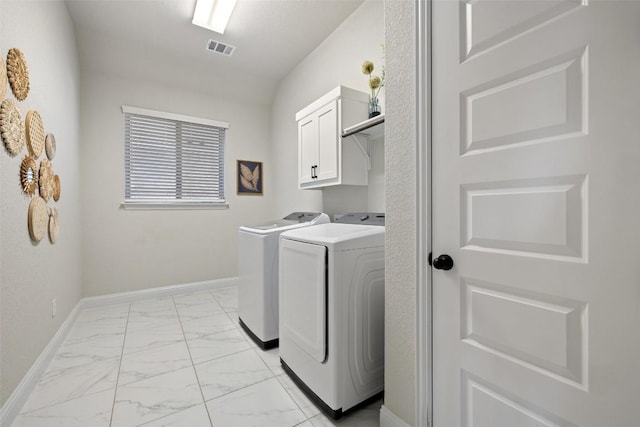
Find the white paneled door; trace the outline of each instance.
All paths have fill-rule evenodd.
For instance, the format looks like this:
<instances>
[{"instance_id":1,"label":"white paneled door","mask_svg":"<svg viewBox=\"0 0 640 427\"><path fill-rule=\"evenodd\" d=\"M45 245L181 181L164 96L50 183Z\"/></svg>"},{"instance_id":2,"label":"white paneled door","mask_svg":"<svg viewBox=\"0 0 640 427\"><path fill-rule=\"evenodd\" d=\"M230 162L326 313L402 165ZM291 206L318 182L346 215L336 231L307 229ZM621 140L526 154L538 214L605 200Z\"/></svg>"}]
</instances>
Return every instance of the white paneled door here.
<instances>
[{"instance_id":1,"label":"white paneled door","mask_svg":"<svg viewBox=\"0 0 640 427\"><path fill-rule=\"evenodd\" d=\"M436 0L432 2L432 207L432 245L434 258L447 253L453 260L453 269L433 269L433 426L438 427L470 426L479 427L570 426L617 427L640 426L640 1L553 0ZM438 267L446 267L446 260L438 258Z\"/></svg>"}]
</instances>

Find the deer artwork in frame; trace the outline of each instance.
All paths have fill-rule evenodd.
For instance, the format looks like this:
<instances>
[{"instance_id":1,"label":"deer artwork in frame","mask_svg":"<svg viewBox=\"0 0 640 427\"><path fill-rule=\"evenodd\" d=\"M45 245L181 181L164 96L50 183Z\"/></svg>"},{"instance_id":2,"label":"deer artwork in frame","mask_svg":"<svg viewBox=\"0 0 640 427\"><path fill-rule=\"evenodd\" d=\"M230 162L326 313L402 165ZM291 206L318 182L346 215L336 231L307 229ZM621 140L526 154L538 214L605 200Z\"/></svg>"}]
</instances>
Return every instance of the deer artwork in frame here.
<instances>
[{"instance_id":1,"label":"deer artwork in frame","mask_svg":"<svg viewBox=\"0 0 640 427\"><path fill-rule=\"evenodd\" d=\"M263 195L263 166L262 162L243 160L237 160L237 195Z\"/></svg>"}]
</instances>

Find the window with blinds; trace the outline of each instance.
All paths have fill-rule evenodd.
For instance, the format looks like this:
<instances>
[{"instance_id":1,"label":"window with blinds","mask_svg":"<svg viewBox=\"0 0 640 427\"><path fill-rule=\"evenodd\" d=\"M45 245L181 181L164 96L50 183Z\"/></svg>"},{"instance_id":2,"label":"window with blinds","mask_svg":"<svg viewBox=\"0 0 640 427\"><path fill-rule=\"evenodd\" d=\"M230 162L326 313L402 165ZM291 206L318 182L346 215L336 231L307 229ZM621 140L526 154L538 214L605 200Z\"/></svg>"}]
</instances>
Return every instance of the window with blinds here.
<instances>
[{"instance_id":1,"label":"window with blinds","mask_svg":"<svg viewBox=\"0 0 640 427\"><path fill-rule=\"evenodd\" d=\"M123 107L125 126L125 206L135 205L152 206L216 206L225 205L224 188L224 146L227 123L129 107Z\"/></svg>"}]
</instances>

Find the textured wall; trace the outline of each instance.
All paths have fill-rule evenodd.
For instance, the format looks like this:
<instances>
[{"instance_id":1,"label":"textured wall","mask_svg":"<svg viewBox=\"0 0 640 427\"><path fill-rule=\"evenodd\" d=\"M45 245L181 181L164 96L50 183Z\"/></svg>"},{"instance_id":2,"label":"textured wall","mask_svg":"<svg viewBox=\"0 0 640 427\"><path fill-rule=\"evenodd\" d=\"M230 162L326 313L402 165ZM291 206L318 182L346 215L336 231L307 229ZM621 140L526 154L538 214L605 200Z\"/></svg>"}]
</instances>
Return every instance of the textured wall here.
<instances>
[{"instance_id":1,"label":"textured wall","mask_svg":"<svg viewBox=\"0 0 640 427\"><path fill-rule=\"evenodd\" d=\"M387 116L385 133L386 145L385 155L387 207L386 228L385 323L385 406L410 425L414 424L415 413L416 319L416 160L416 136L415 107L416 103L415 20L414 2L403 0L385 0L385 27L387 71Z\"/></svg>"},{"instance_id":2,"label":"textured wall","mask_svg":"<svg viewBox=\"0 0 640 427\"><path fill-rule=\"evenodd\" d=\"M272 109L272 161L277 167L274 177L277 190L275 205L278 215L305 209L323 210L329 214L371 210L384 210L385 200L384 186L383 141L377 141L373 151L373 166L369 175L371 184L367 187L343 186L321 190L297 190L298 164L297 127L295 113L339 85L344 85L368 93L368 77L361 73L361 64L366 59L373 61L379 71L384 61L381 45L384 41L384 25L383 2L379 0L367 0L337 29L284 78L277 90ZM381 92L384 112L384 88Z\"/></svg>"},{"instance_id":3,"label":"textured wall","mask_svg":"<svg viewBox=\"0 0 640 427\"><path fill-rule=\"evenodd\" d=\"M236 234L238 226L270 220L275 190L271 181L276 166L269 163L269 112L267 107L191 91L178 86L160 85L152 81L100 73L83 68L81 90L82 181L83 215L82 221L83 277L84 297L237 276ZM225 210L124 210L119 207L124 198L124 128L121 105L127 105L229 122L225 148L225 195L230 208ZM236 191L236 159L264 161L264 196L237 196Z\"/></svg>"},{"instance_id":4,"label":"textured wall","mask_svg":"<svg viewBox=\"0 0 640 427\"><path fill-rule=\"evenodd\" d=\"M57 143L57 153L53 163L54 171L61 176L61 200L55 204L59 210L61 226L58 243L52 245L46 236L38 245L31 242L27 227L28 197L21 192L18 176L19 165L26 152L14 158L8 157L4 148L0 148L1 211L0 216L1 253L0 278L1 305L0 309L1 353L1 381L0 404L4 403L81 297L80 246L80 212L78 126L79 85L76 43L72 24L63 1L15 1L3 0L0 4L0 53L4 59L9 48L16 47L24 52L29 66L31 91L26 100L18 103L24 118L28 109L37 109L42 115L46 131L55 133ZM55 297L57 301L57 317L51 317L51 301ZM9 90L8 97L13 97Z\"/></svg>"}]
</instances>

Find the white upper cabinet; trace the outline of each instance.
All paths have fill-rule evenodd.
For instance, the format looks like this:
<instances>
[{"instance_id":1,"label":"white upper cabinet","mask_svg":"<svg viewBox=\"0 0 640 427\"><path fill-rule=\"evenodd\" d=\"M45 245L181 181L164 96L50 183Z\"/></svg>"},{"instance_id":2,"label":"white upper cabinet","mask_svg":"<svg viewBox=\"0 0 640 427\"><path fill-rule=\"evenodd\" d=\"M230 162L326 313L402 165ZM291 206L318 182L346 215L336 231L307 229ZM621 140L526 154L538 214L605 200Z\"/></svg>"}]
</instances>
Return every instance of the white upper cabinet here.
<instances>
[{"instance_id":1,"label":"white upper cabinet","mask_svg":"<svg viewBox=\"0 0 640 427\"><path fill-rule=\"evenodd\" d=\"M368 114L367 105L369 98L368 94L345 87L341 85L300 111L296 115L298 127L299 171L299 189L316 188L333 185L368 185L368 159L367 154L357 142L351 138L343 139L341 135L344 128L366 120Z\"/></svg>"}]
</instances>

